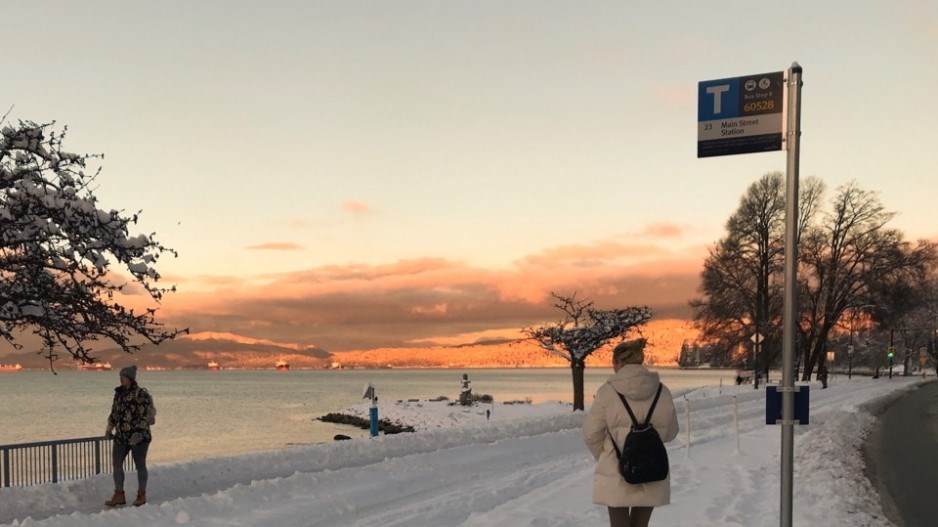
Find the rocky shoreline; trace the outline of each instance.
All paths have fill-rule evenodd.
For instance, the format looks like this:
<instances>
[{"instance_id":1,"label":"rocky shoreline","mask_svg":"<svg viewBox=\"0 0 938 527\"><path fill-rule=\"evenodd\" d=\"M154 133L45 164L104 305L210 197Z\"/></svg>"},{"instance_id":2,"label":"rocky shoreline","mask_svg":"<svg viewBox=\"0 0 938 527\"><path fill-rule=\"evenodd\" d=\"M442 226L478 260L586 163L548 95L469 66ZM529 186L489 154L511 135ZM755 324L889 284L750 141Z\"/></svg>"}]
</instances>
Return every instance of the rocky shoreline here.
<instances>
[{"instance_id":1,"label":"rocky shoreline","mask_svg":"<svg viewBox=\"0 0 938 527\"><path fill-rule=\"evenodd\" d=\"M450 407L459 407L465 409L477 407L481 404L491 404L495 401L491 395L483 394L470 394L469 398L472 404L462 405L456 402L451 402L447 396L440 396L422 401L418 399L397 400L394 407L406 407L413 404L421 408L424 403L432 404L437 403ZM358 413L331 412L313 419L319 421L352 426L362 429L369 429L371 425L370 418ZM393 420L386 418L379 418L378 425L379 432L386 434L415 433L420 425L413 425L405 424L406 419L399 415ZM530 399L523 401L506 401L502 403L506 405L519 404L530 404ZM343 434L339 434L335 439L347 439Z\"/></svg>"},{"instance_id":2,"label":"rocky shoreline","mask_svg":"<svg viewBox=\"0 0 938 527\"><path fill-rule=\"evenodd\" d=\"M330 413L315 419L326 422L355 426L362 429L370 429L370 419L366 419L358 416L348 414L336 413ZM379 427L379 431L385 434L395 434L407 432L412 433L416 431L413 426L405 425L391 421L387 419L379 419L378 423Z\"/></svg>"}]
</instances>

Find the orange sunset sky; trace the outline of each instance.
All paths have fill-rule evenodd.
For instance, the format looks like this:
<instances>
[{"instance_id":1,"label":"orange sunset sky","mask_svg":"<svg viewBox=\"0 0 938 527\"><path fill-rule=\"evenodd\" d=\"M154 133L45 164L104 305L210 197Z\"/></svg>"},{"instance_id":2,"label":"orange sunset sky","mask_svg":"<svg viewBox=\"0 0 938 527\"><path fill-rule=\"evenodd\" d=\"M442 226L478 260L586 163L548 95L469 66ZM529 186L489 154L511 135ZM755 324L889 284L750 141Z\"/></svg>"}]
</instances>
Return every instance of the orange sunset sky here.
<instances>
[{"instance_id":1,"label":"orange sunset sky","mask_svg":"<svg viewBox=\"0 0 938 527\"><path fill-rule=\"evenodd\" d=\"M908 238L938 239L934 209L938 161L933 120L938 113L938 3L920 0L858 5L844 2L743 3L583 1L226 2L60 2L37 0L4 5L4 39L13 46L0 97L8 122L20 119L68 125L67 150L105 154L94 190L102 208L142 213L137 228L180 252L157 262L165 284L178 287L163 303L158 315L167 325L336 351L456 344L518 335L519 328L558 319L549 292L590 298L601 308L650 305L657 319L686 319L707 249L724 234L724 224L748 186L767 172L786 170L785 152L697 159L697 86L700 81L785 70L796 60L804 67L801 174L821 177L832 191L851 180L878 194Z\"/></svg>"},{"instance_id":2,"label":"orange sunset sky","mask_svg":"<svg viewBox=\"0 0 938 527\"><path fill-rule=\"evenodd\" d=\"M687 300L695 292L703 250L702 246L679 254L651 244L629 245L612 242L590 246L559 247L523 258L504 269L487 269L441 258L402 260L388 265L335 265L269 276L264 283L235 279L203 293L182 292L167 299L162 312L168 321L183 321L200 331L225 331L279 341L314 344L330 351L403 346L468 343L489 339L518 337L522 327L560 318L560 312L548 304L550 291L590 297L600 307L618 307L641 304L654 307L657 318L684 318L688 316ZM668 231L668 238L681 236L678 229L655 226L651 232Z\"/></svg>"}]
</instances>

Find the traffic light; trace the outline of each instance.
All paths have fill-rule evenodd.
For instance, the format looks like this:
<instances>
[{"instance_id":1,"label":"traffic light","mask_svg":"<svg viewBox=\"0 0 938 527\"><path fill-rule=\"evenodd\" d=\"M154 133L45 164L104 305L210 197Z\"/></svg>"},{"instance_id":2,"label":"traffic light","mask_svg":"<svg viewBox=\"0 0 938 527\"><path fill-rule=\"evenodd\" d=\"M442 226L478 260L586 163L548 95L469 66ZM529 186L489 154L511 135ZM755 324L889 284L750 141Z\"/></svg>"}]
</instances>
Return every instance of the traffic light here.
<instances>
[{"instance_id":1,"label":"traffic light","mask_svg":"<svg viewBox=\"0 0 938 527\"><path fill-rule=\"evenodd\" d=\"M894 351L894 347L891 346L887 348L887 357L891 359L893 358L895 354Z\"/></svg>"}]
</instances>

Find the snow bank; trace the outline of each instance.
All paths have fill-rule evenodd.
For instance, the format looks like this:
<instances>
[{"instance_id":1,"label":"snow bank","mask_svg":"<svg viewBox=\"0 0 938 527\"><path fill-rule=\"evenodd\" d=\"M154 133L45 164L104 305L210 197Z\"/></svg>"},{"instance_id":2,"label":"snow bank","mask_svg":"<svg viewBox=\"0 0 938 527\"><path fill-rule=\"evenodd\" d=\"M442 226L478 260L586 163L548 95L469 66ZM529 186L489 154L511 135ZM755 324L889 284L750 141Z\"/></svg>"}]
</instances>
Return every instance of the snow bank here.
<instances>
[{"instance_id":1,"label":"snow bank","mask_svg":"<svg viewBox=\"0 0 938 527\"><path fill-rule=\"evenodd\" d=\"M425 402L382 405L383 416L417 426L419 433L360 439L151 467L150 505L104 510L102 502L111 492L110 476L54 485L0 490L0 522L36 526L212 525L472 527L604 525L606 510L590 503L593 463L582 442L580 428L584 414L562 404L496 406L486 420L486 404L469 409ZM672 505L655 509L652 524L685 527L704 525L771 526L778 525L780 427L764 425L764 391L734 386L686 391L675 397L683 431L669 446L672 465ZM826 525L892 526L884 517L875 490L864 477L861 445L875 420L873 410L920 381L906 379L832 382L829 390L811 389L811 425L796 427L794 525ZM367 404L345 410L349 412L367 412ZM132 473L128 478L128 491L136 490Z\"/></svg>"}]
</instances>

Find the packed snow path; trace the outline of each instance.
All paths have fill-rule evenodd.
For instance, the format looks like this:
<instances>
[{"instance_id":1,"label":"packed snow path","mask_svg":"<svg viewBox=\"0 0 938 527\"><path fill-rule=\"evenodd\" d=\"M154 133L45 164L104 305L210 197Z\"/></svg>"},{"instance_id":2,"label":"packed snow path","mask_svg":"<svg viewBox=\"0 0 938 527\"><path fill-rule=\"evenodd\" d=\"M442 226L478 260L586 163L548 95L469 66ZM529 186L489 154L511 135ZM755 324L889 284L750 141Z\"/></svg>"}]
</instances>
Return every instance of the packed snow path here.
<instances>
[{"instance_id":1,"label":"packed snow path","mask_svg":"<svg viewBox=\"0 0 938 527\"><path fill-rule=\"evenodd\" d=\"M109 476L56 485L0 490L0 520L18 525L80 526L157 525L249 526L517 526L558 527L606 524L606 509L591 504L593 460L584 448L579 428L584 414L556 404L544 415L543 405L498 412L498 419L478 421L478 412L462 415L443 405L424 404L410 410L427 421L418 433L299 447L277 451L151 467L150 505L102 511L101 504L111 491ZM745 387L698 389L676 397L682 432L669 446L672 468L672 505L654 510L653 522L659 525L773 526L778 524L780 428L764 425L764 392ZM919 381L910 379L834 381L829 390L811 389L811 425L796 428L795 525L889 526L870 483L864 478L860 447L874 420L870 411ZM685 404L690 403L691 443L688 451ZM740 450L736 446L734 408L738 408ZM431 428L438 423L463 419L463 425ZM136 489L132 473L126 490Z\"/></svg>"}]
</instances>

